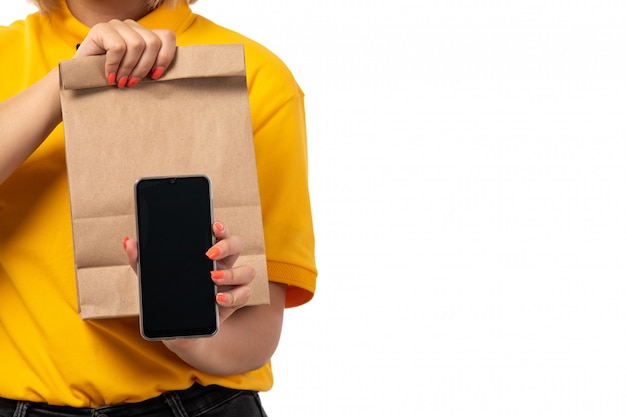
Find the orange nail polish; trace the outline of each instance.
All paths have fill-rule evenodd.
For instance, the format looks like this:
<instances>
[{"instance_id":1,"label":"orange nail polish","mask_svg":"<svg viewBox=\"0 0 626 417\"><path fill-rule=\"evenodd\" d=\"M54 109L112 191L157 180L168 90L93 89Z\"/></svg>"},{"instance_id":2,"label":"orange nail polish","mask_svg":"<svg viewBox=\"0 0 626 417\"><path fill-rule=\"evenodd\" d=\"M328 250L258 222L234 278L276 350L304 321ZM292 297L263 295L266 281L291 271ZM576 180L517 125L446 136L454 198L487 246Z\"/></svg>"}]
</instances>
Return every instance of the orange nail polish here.
<instances>
[{"instance_id":1,"label":"orange nail polish","mask_svg":"<svg viewBox=\"0 0 626 417\"><path fill-rule=\"evenodd\" d=\"M221 293L218 293L216 297L217 302L222 303L226 302L227 299L225 295Z\"/></svg>"},{"instance_id":2,"label":"orange nail polish","mask_svg":"<svg viewBox=\"0 0 626 417\"><path fill-rule=\"evenodd\" d=\"M211 259L213 260L217 257L218 257L220 253L220 249L219 248L214 246L206 252L206 256Z\"/></svg>"},{"instance_id":3,"label":"orange nail polish","mask_svg":"<svg viewBox=\"0 0 626 417\"><path fill-rule=\"evenodd\" d=\"M128 77L121 77L118 82L117 86L119 87L117 88L122 88L126 86L128 79Z\"/></svg>"},{"instance_id":4,"label":"orange nail polish","mask_svg":"<svg viewBox=\"0 0 626 417\"><path fill-rule=\"evenodd\" d=\"M215 228L216 228L218 232L223 232L225 228L223 224L219 222L215 222Z\"/></svg>"},{"instance_id":5,"label":"orange nail polish","mask_svg":"<svg viewBox=\"0 0 626 417\"><path fill-rule=\"evenodd\" d=\"M156 80L160 78L163 74L164 72L164 68L162 67L158 67L154 68L151 74L151 79Z\"/></svg>"},{"instance_id":6,"label":"orange nail polish","mask_svg":"<svg viewBox=\"0 0 626 417\"><path fill-rule=\"evenodd\" d=\"M115 85L116 75L116 73L110 73L107 79L108 85Z\"/></svg>"},{"instance_id":7,"label":"orange nail polish","mask_svg":"<svg viewBox=\"0 0 626 417\"><path fill-rule=\"evenodd\" d=\"M124 237L123 240L123 248L126 249L127 243L129 239L129 237Z\"/></svg>"},{"instance_id":8,"label":"orange nail polish","mask_svg":"<svg viewBox=\"0 0 626 417\"><path fill-rule=\"evenodd\" d=\"M214 270L210 272L211 274L212 279L223 279L224 277L224 272L219 270Z\"/></svg>"},{"instance_id":9,"label":"orange nail polish","mask_svg":"<svg viewBox=\"0 0 626 417\"><path fill-rule=\"evenodd\" d=\"M130 78L126 86L129 87L129 88L134 86L140 82L140 79L135 77L131 77L133 78Z\"/></svg>"}]
</instances>

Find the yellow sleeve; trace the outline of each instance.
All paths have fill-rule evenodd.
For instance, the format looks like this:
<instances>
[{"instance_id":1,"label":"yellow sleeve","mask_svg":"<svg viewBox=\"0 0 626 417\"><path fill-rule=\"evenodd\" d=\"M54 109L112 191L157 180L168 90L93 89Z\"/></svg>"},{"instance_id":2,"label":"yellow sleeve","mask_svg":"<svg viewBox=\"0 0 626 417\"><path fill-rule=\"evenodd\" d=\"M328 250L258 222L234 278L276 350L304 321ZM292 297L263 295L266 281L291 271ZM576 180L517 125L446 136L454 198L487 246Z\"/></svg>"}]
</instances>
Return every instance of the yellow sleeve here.
<instances>
[{"instance_id":1,"label":"yellow sleeve","mask_svg":"<svg viewBox=\"0 0 626 417\"><path fill-rule=\"evenodd\" d=\"M315 290L317 272L314 255L314 236L308 186L308 170L306 124L304 106L304 95L290 72L279 59L270 54L264 56L264 65L249 65L248 78L250 101L265 238L269 281L287 284L287 306L292 307L306 303L312 298ZM246 59L256 63L253 50Z\"/></svg>"}]
</instances>

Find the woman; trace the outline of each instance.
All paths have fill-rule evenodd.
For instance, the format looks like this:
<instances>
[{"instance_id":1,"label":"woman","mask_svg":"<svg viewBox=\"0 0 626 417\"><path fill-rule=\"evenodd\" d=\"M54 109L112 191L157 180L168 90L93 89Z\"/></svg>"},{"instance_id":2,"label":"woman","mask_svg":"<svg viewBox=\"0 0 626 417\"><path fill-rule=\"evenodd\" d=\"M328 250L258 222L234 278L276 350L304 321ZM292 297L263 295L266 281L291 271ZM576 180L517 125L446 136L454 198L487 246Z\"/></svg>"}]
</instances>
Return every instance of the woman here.
<instances>
[{"instance_id":1,"label":"woman","mask_svg":"<svg viewBox=\"0 0 626 417\"><path fill-rule=\"evenodd\" d=\"M306 139L302 93L285 64L263 46L193 13L186 0L38 0L39 12L0 30L0 177L0 362L0 415L46 415L50 411L64 415L236 415L265 415L256 393L272 388L270 359L279 341L284 308L303 304L312 298L315 288L314 242L307 182ZM211 338L149 342L141 338L137 318L83 321L77 312L69 204L58 83L58 61L75 57L106 54L104 72L112 88L133 88L147 77L158 80L167 70L178 46L205 43L244 43L249 93L267 254L271 302L268 306L243 307L249 296L248 285L255 273L249 266L232 268L245 243L219 222L213 226L218 243L209 252L222 272L213 278L219 289L220 332ZM131 265L136 265L136 241L123 241Z\"/></svg>"}]
</instances>

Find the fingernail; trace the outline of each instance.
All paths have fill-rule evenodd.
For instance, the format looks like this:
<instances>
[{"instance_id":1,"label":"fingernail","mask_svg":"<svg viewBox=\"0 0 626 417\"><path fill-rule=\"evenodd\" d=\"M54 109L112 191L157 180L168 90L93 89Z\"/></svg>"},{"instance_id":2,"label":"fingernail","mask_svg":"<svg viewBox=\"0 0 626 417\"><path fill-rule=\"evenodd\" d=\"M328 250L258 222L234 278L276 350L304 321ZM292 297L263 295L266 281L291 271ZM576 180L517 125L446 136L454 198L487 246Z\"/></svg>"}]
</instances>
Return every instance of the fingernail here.
<instances>
[{"instance_id":1,"label":"fingernail","mask_svg":"<svg viewBox=\"0 0 626 417\"><path fill-rule=\"evenodd\" d=\"M214 246L207 251L206 254L207 257L213 260L218 257L220 253L220 249L219 248Z\"/></svg>"},{"instance_id":2,"label":"fingernail","mask_svg":"<svg viewBox=\"0 0 626 417\"><path fill-rule=\"evenodd\" d=\"M156 80L160 78L163 74L164 72L164 68L162 67L158 67L154 68L151 74L151 79Z\"/></svg>"},{"instance_id":3,"label":"fingernail","mask_svg":"<svg viewBox=\"0 0 626 417\"><path fill-rule=\"evenodd\" d=\"M110 73L107 79L108 85L115 85L116 75L116 73Z\"/></svg>"},{"instance_id":4,"label":"fingernail","mask_svg":"<svg viewBox=\"0 0 626 417\"><path fill-rule=\"evenodd\" d=\"M216 228L218 232L223 232L225 228L223 224L219 222L215 222L215 228Z\"/></svg>"},{"instance_id":5,"label":"fingernail","mask_svg":"<svg viewBox=\"0 0 626 417\"><path fill-rule=\"evenodd\" d=\"M224 277L224 272L219 270L214 270L210 272L212 279L223 279Z\"/></svg>"},{"instance_id":6,"label":"fingernail","mask_svg":"<svg viewBox=\"0 0 626 417\"><path fill-rule=\"evenodd\" d=\"M226 295L221 293L220 293L216 295L216 298L217 302L221 303L225 303L227 299Z\"/></svg>"},{"instance_id":7,"label":"fingernail","mask_svg":"<svg viewBox=\"0 0 626 417\"><path fill-rule=\"evenodd\" d=\"M139 83L140 79L136 77L131 77L133 78L130 78L126 86L129 87L129 88L134 86Z\"/></svg>"},{"instance_id":8,"label":"fingernail","mask_svg":"<svg viewBox=\"0 0 626 417\"><path fill-rule=\"evenodd\" d=\"M128 77L121 77L118 82L117 84L118 88L122 88L126 86L128 79Z\"/></svg>"},{"instance_id":9,"label":"fingernail","mask_svg":"<svg viewBox=\"0 0 626 417\"><path fill-rule=\"evenodd\" d=\"M123 240L123 248L126 249L127 243L129 239L129 237L124 237Z\"/></svg>"}]
</instances>

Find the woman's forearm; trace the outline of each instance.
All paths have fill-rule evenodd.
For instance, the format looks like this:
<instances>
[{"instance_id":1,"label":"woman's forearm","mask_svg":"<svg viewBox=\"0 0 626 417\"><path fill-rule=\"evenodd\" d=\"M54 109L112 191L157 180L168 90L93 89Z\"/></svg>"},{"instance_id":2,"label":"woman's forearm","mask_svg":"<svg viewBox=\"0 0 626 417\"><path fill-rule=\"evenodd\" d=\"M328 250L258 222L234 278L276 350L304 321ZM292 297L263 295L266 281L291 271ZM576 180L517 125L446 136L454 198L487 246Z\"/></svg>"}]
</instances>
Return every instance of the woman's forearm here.
<instances>
[{"instance_id":1,"label":"woman's forearm","mask_svg":"<svg viewBox=\"0 0 626 417\"><path fill-rule=\"evenodd\" d=\"M0 103L0 184L4 182L41 144L50 133L60 122L62 118L58 83L58 71L56 67L42 79L26 90Z\"/></svg>"},{"instance_id":2,"label":"woman's forearm","mask_svg":"<svg viewBox=\"0 0 626 417\"><path fill-rule=\"evenodd\" d=\"M212 338L194 339L181 339L164 343L183 360L201 371L215 375L231 375L250 371L261 367L268 362L275 351L279 341L282 327L286 288L283 284L270 283L270 289L271 305L245 307L238 310L222 324L218 334Z\"/></svg>"}]
</instances>

